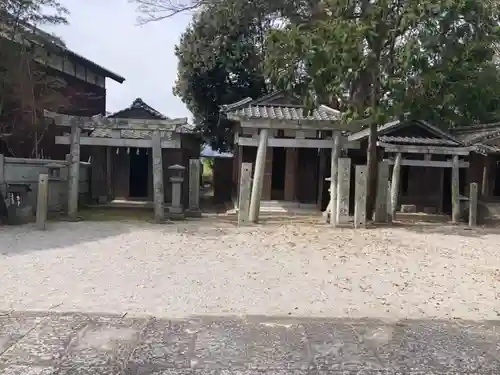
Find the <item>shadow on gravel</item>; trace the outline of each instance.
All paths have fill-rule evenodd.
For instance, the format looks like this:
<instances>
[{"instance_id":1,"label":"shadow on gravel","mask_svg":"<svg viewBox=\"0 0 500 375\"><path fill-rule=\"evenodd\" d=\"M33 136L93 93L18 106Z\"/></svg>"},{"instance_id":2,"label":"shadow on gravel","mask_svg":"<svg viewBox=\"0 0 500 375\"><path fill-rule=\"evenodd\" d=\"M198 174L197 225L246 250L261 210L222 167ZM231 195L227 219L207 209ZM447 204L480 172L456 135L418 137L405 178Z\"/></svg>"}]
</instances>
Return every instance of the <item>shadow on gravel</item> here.
<instances>
[{"instance_id":1,"label":"shadow on gravel","mask_svg":"<svg viewBox=\"0 0 500 375\"><path fill-rule=\"evenodd\" d=\"M500 364L498 348L500 344L500 322L494 321L429 320L431 319L390 321L370 319L333 318L329 319L255 316L246 317L198 316L178 320L79 314L30 313L14 312L0 316L0 373L25 373L69 375L74 374L91 374L95 375L116 374L130 375L175 374L305 375L334 374L500 374Z\"/></svg>"}]
</instances>

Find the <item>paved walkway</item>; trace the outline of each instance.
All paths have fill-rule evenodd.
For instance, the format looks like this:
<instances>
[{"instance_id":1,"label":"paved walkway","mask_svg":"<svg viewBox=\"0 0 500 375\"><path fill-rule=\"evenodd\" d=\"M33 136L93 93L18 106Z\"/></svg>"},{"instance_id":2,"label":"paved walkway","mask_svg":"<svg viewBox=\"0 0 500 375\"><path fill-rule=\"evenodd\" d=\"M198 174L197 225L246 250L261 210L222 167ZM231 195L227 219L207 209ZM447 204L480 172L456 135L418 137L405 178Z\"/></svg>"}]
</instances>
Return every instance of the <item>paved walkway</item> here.
<instances>
[{"instance_id":1,"label":"paved walkway","mask_svg":"<svg viewBox=\"0 0 500 375\"><path fill-rule=\"evenodd\" d=\"M91 375L125 374L129 375L212 374L267 375L340 374L500 374L500 322L430 321L408 321L388 322L369 320L248 317L240 318L205 317L177 320L100 315L10 312L0 314L0 374L11 375Z\"/></svg>"}]
</instances>

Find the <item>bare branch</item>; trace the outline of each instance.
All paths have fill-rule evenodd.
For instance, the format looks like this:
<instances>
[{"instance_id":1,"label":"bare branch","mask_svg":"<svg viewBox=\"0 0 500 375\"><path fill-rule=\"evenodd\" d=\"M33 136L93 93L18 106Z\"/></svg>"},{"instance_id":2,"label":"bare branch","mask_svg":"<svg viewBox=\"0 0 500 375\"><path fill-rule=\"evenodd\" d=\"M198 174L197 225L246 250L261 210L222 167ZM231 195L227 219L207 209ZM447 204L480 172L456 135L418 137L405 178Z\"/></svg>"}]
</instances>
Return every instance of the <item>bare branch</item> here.
<instances>
[{"instance_id":1,"label":"bare branch","mask_svg":"<svg viewBox=\"0 0 500 375\"><path fill-rule=\"evenodd\" d=\"M195 11L201 7L215 2L218 0L128 0L137 5L137 11L142 15L137 18L140 25L141 25L170 18L180 13Z\"/></svg>"}]
</instances>

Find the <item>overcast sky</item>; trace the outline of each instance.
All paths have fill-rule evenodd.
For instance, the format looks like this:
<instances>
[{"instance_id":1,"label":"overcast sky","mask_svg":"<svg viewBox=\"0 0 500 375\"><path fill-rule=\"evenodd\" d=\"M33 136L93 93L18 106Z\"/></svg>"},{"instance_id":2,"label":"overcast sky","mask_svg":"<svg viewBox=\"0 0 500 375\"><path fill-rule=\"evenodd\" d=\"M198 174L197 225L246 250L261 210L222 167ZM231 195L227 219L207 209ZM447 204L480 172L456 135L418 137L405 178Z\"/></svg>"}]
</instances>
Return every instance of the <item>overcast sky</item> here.
<instances>
[{"instance_id":1,"label":"overcast sky","mask_svg":"<svg viewBox=\"0 0 500 375\"><path fill-rule=\"evenodd\" d=\"M137 15L134 5L125 0L61 0L71 13L68 19L69 25L46 29L61 37L69 48L104 67L126 78L124 83L120 84L108 79L106 83L107 87L107 110L113 112L129 106L135 98L140 97L147 103L168 117L191 117L190 113L180 99L171 94L176 77L177 60L174 54L174 46L178 43L180 36L187 26L191 18L191 14L180 14L171 19L143 26L137 26Z\"/></svg>"}]
</instances>

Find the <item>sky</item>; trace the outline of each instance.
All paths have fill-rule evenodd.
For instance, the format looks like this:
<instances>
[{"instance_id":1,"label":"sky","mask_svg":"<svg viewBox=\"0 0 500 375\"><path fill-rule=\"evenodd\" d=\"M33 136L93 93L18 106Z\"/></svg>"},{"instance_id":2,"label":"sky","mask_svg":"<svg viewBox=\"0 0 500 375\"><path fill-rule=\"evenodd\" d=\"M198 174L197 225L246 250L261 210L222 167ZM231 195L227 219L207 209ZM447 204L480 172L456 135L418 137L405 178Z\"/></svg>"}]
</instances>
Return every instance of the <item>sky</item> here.
<instances>
[{"instance_id":1,"label":"sky","mask_svg":"<svg viewBox=\"0 0 500 375\"><path fill-rule=\"evenodd\" d=\"M62 25L43 29L54 33L63 39L68 48L113 72L124 77L125 81L121 84L109 79L106 80L107 96L107 111L114 112L130 106L134 99L140 97L148 104L168 117L191 117L190 113L180 99L172 94L177 70L177 59L174 54L174 49L191 18L191 13L179 14L172 18L138 27L136 7L127 0L60 0L70 12L68 19L70 25Z\"/></svg>"}]
</instances>

